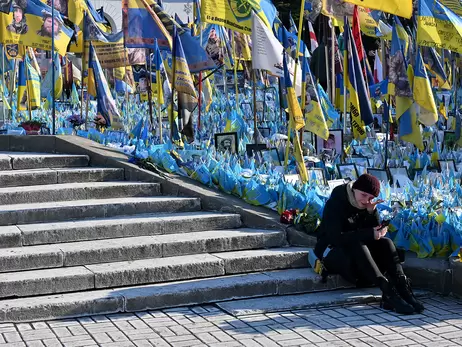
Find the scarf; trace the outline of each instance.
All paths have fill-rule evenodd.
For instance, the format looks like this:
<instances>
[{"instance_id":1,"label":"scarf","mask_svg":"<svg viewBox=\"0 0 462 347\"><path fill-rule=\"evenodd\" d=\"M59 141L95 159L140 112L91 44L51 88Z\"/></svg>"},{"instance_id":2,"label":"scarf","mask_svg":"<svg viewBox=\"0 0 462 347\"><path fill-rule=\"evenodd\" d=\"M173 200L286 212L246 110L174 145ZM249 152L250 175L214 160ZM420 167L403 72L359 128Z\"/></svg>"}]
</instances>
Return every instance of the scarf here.
<instances>
[{"instance_id":1,"label":"scarf","mask_svg":"<svg viewBox=\"0 0 462 347\"><path fill-rule=\"evenodd\" d=\"M354 196L353 188L352 187L354 182L349 182L346 187L348 199L349 203L354 207L361 210L365 209L364 207L360 207L356 200Z\"/></svg>"}]
</instances>

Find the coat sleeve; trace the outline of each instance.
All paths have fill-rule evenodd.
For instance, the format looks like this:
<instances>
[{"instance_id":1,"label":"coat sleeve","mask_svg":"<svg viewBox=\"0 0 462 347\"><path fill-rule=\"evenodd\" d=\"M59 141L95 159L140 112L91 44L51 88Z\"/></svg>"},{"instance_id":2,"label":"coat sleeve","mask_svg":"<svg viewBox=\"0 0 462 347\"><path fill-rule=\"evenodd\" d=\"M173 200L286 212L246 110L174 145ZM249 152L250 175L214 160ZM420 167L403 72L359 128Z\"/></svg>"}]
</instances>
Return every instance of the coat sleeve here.
<instances>
[{"instance_id":1,"label":"coat sleeve","mask_svg":"<svg viewBox=\"0 0 462 347\"><path fill-rule=\"evenodd\" d=\"M347 218L344 205L342 203L341 199L335 196L330 196L332 197L328 200L324 209L323 218L324 227L330 242L334 246L346 246L352 243L374 241L374 230L372 226L367 228L346 232L344 229L344 223Z\"/></svg>"}]
</instances>

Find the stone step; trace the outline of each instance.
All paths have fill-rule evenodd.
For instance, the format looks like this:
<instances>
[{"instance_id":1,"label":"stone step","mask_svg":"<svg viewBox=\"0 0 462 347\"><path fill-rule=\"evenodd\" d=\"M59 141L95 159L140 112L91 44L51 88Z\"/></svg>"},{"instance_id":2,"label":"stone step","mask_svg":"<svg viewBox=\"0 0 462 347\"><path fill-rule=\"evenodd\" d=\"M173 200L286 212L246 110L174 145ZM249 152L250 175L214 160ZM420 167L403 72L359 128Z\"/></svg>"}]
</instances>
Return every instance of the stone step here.
<instances>
[{"instance_id":1,"label":"stone step","mask_svg":"<svg viewBox=\"0 0 462 347\"><path fill-rule=\"evenodd\" d=\"M4 273L0 274L0 298L13 297L20 297L77 291L87 289L101 289L152 283L159 283L220 276L225 275L229 262L223 256L234 252L210 254L201 254L119 262L71 267ZM257 271L264 267L262 263L269 264L265 270L269 271L283 267L281 263L285 262L285 268L300 267L307 264L307 253L305 248L282 248L274 250L274 254L268 254L264 260L258 250L255 253L254 260L241 271L248 272ZM82 282L76 287L75 282ZM247 258L251 258L249 250Z\"/></svg>"},{"instance_id":2,"label":"stone step","mask_svg":"<svg viewBox=\"0 0 462 347\"><path fill-rule=\"evenodd\" d=\"M33 203L48 202L94 199L104 199L124 197L144 197L161 195L160 184L156 183L132 182L86 182L84 183L71 183L44 185L0 188L0 205Z\"/></svg>"},{"instance_id":3,"label":"stone step","mask_svg":"<svg viewBox=\"0 0 462 347\"><path fill-rule=\"evenodd\" d=\"M1 154L7 155L11 160L12 169L15 170L34 169L45 168L53 168L76 167L84 167L89 165L89 157L86 155L76 155L58 154L36 153L8 152L4 152Z\"/></svg>"},{"instance_id":4,"label":"stone step","mask_svg":"<svg viewBox=\"0 0 462 347\"><path fill-rule=\"evenodd\" d=\"M42 169L16 170L4 171L0 171L0 187L12 187L23 186L44 185L62 183L85 182L119 181L124 180L124 170L117 168L76 167L78 168L62 168L52 169L48 168Z\"/></svg>"},{"instance_id":5,"label":"stone step","mask_svg":"<svg viewBox=\"0 0 462 347\"><path fill-rule=\"evenodd\" d=\"M239 228L241 224L240 215L212 212L201 212L143 214L131 216L118 216L110 218L94 219L48 223L30 224L14 226L0 226L0 248L83 241L131 237L159 235L163 234L184 233L212 230L230 229Z\"/></svg>"},{"instance_id":6,"label":"stone step","mask_svg":"<svg viewBox=\"0 0 462 347\"><path fill-rule=\"evenodd\" d=\"M106 199L85 200L54 202L8 205L0 205L0 225L11 225L58 221L79 220L86 218L98 218L111 217L119 215L132 215L159 212L169 213L178 212L197 211L201 209L201 204L200 199L179 197L161 196L163 197L137 197Z\"/></svg>"},{"instance_id":7,"label":"stone step","mask_svg":"<svg viewBox=\"0 0 462 347\"><path fill-rule=\"evenodd\" d=\"M320 282L318 276L308 269L289 269L284 270L200 279L189 280L132 287L117 288L113 290L95 290L83 292L41 296L27 298L5 299L0 301L0 322L10 322L33 321L125 312L131 312L210 303L230 300L277 295L297 294L318 291L323 291L336 288L347 288L352 286L343 281L337 276L331 276L326 284Z\"/></svg>"},{"instance_id":8,"label":"stone step","mask_svg":"<svg viewBox=\"0 0 462 347\"><path fill-rule=\"evenodd\" d=\"M49 268L127 261L142 259L149 259L154 262L154 258L163 258L202 253L224 252L253 249L285 246L285 233L281 231L272 231L249 229L237 229L233 230L216 230L184 234L180 237L176 234L134 237L78 242L0 249L0 272L9 272Z\"/></svg>"}]
</instances>

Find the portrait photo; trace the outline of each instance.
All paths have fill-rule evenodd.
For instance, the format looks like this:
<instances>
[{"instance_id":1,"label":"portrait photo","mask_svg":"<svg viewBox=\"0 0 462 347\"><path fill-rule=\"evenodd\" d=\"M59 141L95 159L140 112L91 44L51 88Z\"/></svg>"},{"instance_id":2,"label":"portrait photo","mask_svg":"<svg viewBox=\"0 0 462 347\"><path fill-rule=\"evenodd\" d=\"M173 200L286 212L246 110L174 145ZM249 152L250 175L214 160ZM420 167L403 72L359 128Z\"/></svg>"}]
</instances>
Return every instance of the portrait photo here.
<instances>
[{"instance_id":1,"label":"portrait photo","mask_svg":"<svg viewBox=\"0 0 462 347\"><path fill-rule=\"evenodd\" d=\"M442 144L442 150L446 149L450 150L455 148L457 146L456 135L454 131L444 131L443 139Z\"/></svg>"},{"instance_id":2,"label":"portrait photo","mask_svg":"<svg viewBox=\"0 0 462 347\"><path fill-rule=\"evenodd\" d=\"M45 37L50 37L50 39L53 35L55 39L59 39L59 34L61 31L62 21L57 17L53 18L51 13L45 10L42 10L42 15L43 23L41 27L37 32L38 35Z\"/></svg>"},{"instance_id":3,"label":"portrait photo","mask_svg":"<svg viewBox=\"0 0 462 347\"><path fill-rule=\"evenodd\" d=\"M405 167L390 167L389 170L392 184L396 184L397 186L401 188L405 187L408 183L411 183L407 168Z\"/></svg>"},{"instance_id":4,"label":"portrait photo","mask_svg":"<svg viewBox=\"0 0 462 347\"><path fill-rule=\"evenodd\" d=\"M355 164L337 164L338 174L339 172L339 178L344 179L355 180L359 177L357 169Z\"/></svg>"},{"instance_id":5,"label":"portrait photo","mask_svg":"<svg viewBox=\"0 0 462 347\"><path fill-rule=\"evenodd\" d=\"M343 130L338 129L334 130L329 130L329 136L325 141L322 137L316 136L316 152L317 154L321 154L324 148L325 149L335 149L335 153L341 155L343 152Z\"/></svg>"},{"instance_id":6,"label":"portrait photo","mask_svg":"<svg viewBox=\"0 0 462 347\"><path fill-rule=\"evenodd\" d=\"M230 154L234 154L238 152L238 141L237 132L232 132L228 133L219 133L215 134L215 146L217 150L217 152L229 152Z\"/></svg>"},{"instance_id":7,"label":"portrait photo","mask_svg":"<svg viewBox=\"0 0 462 347\"><path fill-rule=\"evenodd\" d=\"M254 154L258 154L260 151L268 149L266 144L261 144L261 143L259 144L246 144L246 151L247 155L249 158L254 156Z\"/></svg>"},{"instance_id":8,"label":"portrait photo","mask_svg":"<svg viewBox=\"0 0 462 347\"><path fill-rule=\"evenodd\" d=\"M457 167L454 159L450 159L448 160L438 160L439 171L442 172L457 172Z\"/></svg>"},{"instance_id":9,"label":"portrait photo","mask_svg":"<svg viewBox=\"0 0 462 347\"><path fill-rule=\"evenodd\" d=\"M390 181L389 173L388 171L384 169L368 168L366 172L375 177L380 181L383 183L386 183Z\"/></svg>"},{"instance_id":10,"label":"portrait photo","mask_svg":"<svg viewBox=\"0 0 462 347\"><path fill-rule=\"evenodd\" d=\"M12 11L13 15L12 22L5 28L10 32L18 34L26 34L28 31L28 26L26 20L25 10L27 6L27 0L14 0L12 3Z\"/></svg>"}]
</instances>

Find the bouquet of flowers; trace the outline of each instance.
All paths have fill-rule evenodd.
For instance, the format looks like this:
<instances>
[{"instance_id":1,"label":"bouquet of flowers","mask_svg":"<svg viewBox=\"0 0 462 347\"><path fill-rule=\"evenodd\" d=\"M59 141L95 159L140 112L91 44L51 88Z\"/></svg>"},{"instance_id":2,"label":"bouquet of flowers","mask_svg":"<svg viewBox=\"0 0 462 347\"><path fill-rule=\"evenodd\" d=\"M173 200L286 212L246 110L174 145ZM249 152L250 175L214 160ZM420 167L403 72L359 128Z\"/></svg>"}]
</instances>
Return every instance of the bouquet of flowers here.
<instances>
[{"instance_id":1,"label":"bouquet of flowers","mask_svg":"<svg viewBox=\"0 0 462 347\"><path fill-rule=\"evenodd\" d=\"M84 124L85 122L85 120L78 114L71 114L67 119L68 122L71 123L73 128L76 128Z\"/></svg>"}]
</instances>

